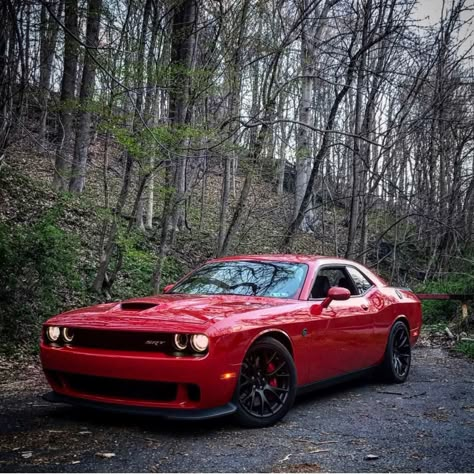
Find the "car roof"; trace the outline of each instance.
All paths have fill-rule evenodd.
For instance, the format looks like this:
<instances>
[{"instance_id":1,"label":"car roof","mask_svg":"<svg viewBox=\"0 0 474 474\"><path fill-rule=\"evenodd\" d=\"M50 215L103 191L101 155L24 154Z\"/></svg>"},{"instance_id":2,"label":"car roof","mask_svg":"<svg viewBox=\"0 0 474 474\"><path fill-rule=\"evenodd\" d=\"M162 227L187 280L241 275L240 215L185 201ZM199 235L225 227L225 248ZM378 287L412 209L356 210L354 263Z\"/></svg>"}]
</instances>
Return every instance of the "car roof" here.
<instances>
[{"instance_id":1,"label":"car roof","mask_svg":"<svg viewBox=\"0 0 474 474\"><path fill-rule=\"evenodd\" d=\"M252 260L259 261L273 261L295 263L313 263L319 260L334 260L342 262L350 262L347 260L336 257L331 257L319 255L297 254L251 254L249 255L238 255L222 257L210 260L213 262L220 261Z\"/></svg>"}]
</instances>

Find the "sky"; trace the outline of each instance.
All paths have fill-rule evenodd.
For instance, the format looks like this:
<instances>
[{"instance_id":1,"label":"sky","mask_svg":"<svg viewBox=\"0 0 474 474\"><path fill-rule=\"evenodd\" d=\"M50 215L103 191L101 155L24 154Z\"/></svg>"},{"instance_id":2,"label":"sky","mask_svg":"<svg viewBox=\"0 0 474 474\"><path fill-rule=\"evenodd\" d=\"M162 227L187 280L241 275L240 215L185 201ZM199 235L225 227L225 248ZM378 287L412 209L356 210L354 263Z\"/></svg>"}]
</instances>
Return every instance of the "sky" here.
<instances>
[{"instance_id":1,"label":"sky","mask_svg":"<svg viewBox=\"0 0 474 474\"><path fill-rule=\"evenodd\" d=\"M418 0L418 5L414 15L419 20L421 25L431 25L439 21L441 15L443 0ZM474 23L472 20L470 25L464 25L464 26L460 34L465 37L471 36L466 43L465 48L467 48L474 45ZM466 0L466 6L473 9L471 12L464 12L464 14L460 17L465 21L472 17L474 14L474 0ZM445 0L445 8L449 7L453 0Z\"/></svg>"}]
</instances>

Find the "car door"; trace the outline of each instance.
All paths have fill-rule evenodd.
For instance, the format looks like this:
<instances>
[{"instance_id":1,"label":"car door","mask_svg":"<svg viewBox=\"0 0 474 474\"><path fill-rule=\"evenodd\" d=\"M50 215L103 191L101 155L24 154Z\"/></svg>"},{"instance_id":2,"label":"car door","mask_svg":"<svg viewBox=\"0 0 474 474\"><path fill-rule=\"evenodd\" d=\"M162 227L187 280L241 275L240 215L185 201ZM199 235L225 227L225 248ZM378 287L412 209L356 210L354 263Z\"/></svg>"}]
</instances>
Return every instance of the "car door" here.
<instances>
[{"instance_id":1,"label":"car door","mask_svg":"<svg viewBox=\"0 0 474 474\"><path fill-rule=\"evenodd\" d=\"M349 289L352 296L346 301L332 301L327 308L323 309L319 318L318 330L312 334L315 354L312 366L313 380L322 380L335 377L366 368L371 364L370 347L372 343L374 331L374 317L377 311L369 296L374 287L366 277L364 284L354 281L347 265L327 265L319 268L312 293L312 301L322 301L329 288L335 286L342 286Z\"/></svg>"}]
</instances>

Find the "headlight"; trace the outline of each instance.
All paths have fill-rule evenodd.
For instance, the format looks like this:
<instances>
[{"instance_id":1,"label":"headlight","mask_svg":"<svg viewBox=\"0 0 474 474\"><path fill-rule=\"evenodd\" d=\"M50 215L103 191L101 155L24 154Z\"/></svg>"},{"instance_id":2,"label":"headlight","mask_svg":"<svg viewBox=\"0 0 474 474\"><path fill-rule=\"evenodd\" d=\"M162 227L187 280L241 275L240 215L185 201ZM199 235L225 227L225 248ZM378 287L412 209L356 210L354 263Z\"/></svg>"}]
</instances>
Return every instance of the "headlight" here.
<instances>
[{"instance_id":1,"label":"headlight","mask_svg":"<svg viewBox=\"0 0 474 474\"><path fill-rule=\"evenodd\" d=\"M66 343L71 343L74 337L74 333L72 329L70 328L63 328L62 333L63 338Z\"/></svg>"},{"instance_id":2,"label":"headlight","mask_svg":"<svg viewBox=\"0 0 474 474\"><path fill-rule=\"evenodd\" d=\"M207 336L203 334L197 334L191 336L190 343L193 350L201 353L207 350L209 342L209 340Z\"/></svg>"},{"instance_id":3,"label":"headlight","mask_svg":"<svg viewBox=\"0 0 474 474\"><path fill-rule=\"evenodd\" d=\"M175 334L173 340L174 345L176 349L182 351L186 349L188 345L188 341L189 339L187 334Z\"/></svg>"},{"instance_id":4,"label":"headlight","mask_svg":"<svg viewBox=\"0 0 474 474\"><path fill-rule=\"evenodd\" d=\"M51 326L46 328L46 335L49 341L52 342L57 342L60 336L60 328L56 326Z\"/></svg>"}]
</instances>

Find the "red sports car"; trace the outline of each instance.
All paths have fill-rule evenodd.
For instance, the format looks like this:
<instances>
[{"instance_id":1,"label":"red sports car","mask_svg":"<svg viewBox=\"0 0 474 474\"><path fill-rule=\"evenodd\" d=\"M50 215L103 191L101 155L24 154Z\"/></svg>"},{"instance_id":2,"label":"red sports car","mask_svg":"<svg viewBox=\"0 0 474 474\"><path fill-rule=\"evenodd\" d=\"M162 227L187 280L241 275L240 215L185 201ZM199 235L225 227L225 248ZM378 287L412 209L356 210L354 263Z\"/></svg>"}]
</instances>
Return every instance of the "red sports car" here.
<instances>
[{"instance_id":1,"label":"red sports car","mask_svg":"<svg viewBox=\"0 0 474 474\"><path fill-rule=\"evenodd\" d=\"M410 290L388 287L384 281L366 268L352 261L319 256L277 255L253 255L221 258L209 261L173 285L166 287L163 295L94 306L65 313L48 320L44 325L41 343L41 359L45 373L53 391L45 395L46 400L109 410L161 415L168 418L197 420L231 414L244 426L261 427L273 424L288 412L297 393L346 379L369 369L377 368L388 382L404 382L410 370L411 350L419 335L422 321L420 301Z\"/></svg>"}]
</instances>

